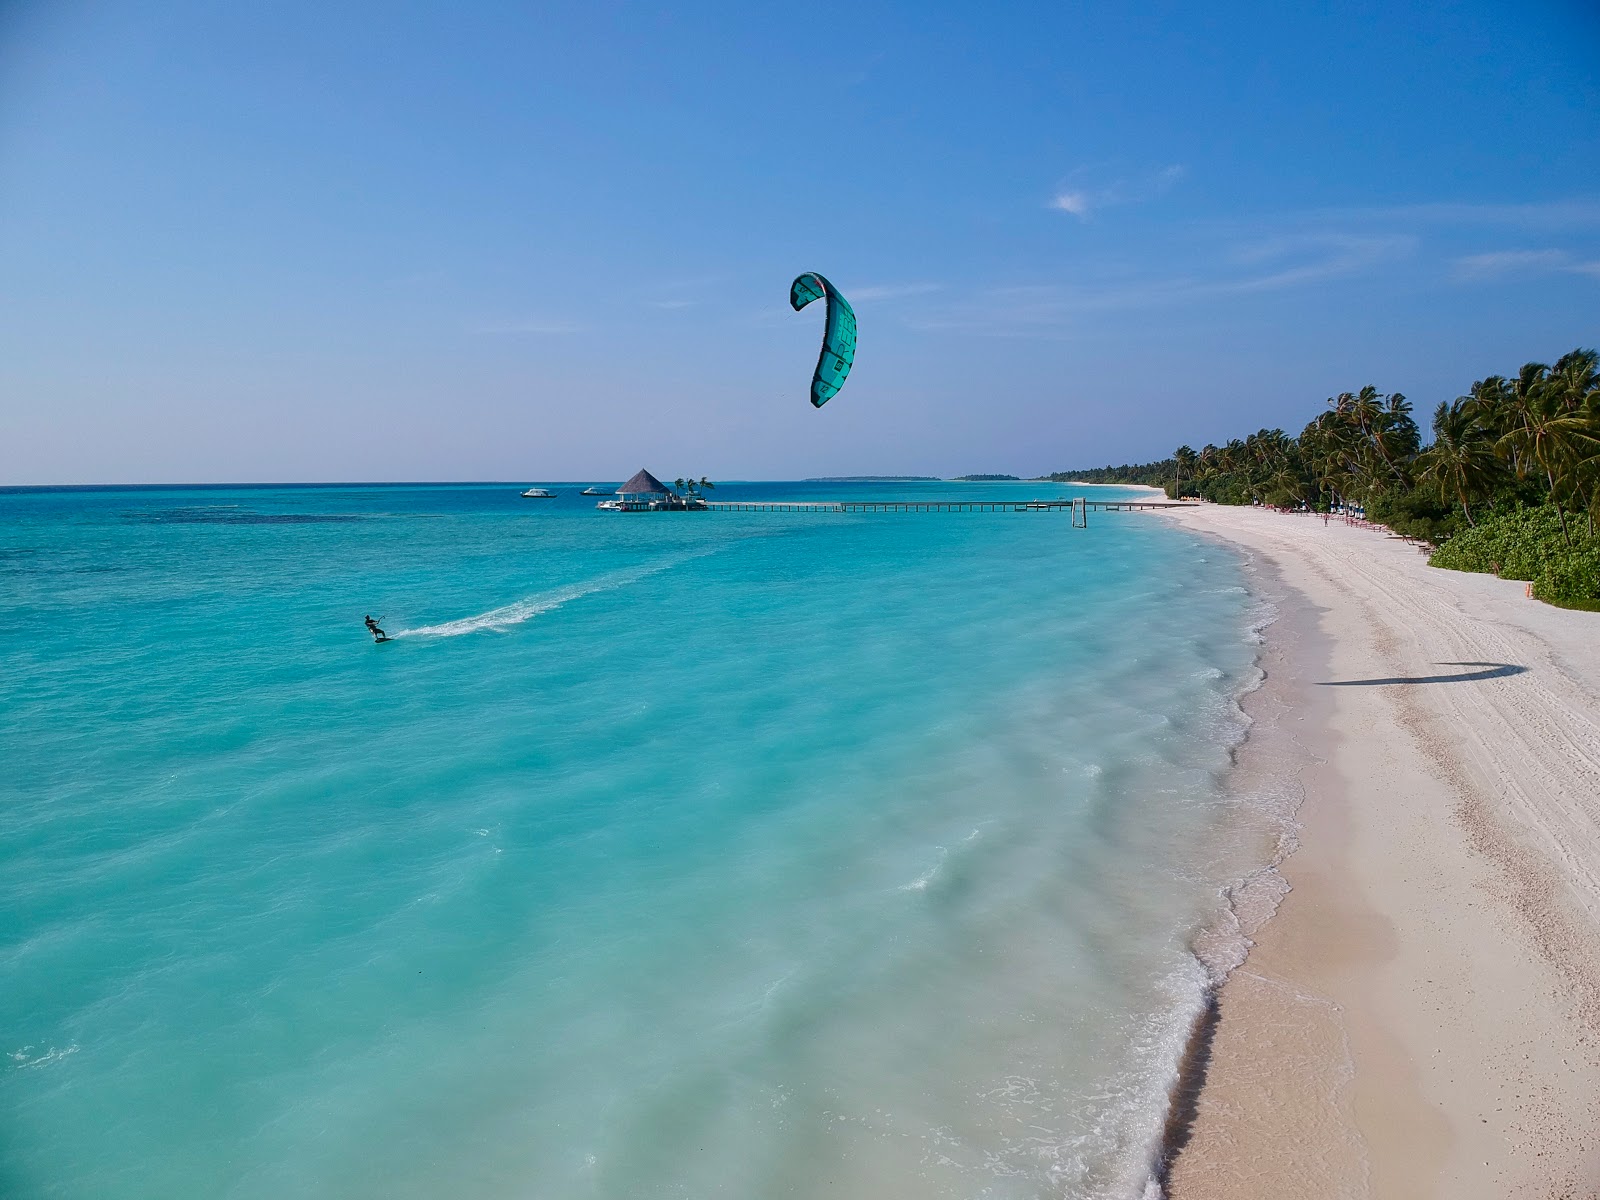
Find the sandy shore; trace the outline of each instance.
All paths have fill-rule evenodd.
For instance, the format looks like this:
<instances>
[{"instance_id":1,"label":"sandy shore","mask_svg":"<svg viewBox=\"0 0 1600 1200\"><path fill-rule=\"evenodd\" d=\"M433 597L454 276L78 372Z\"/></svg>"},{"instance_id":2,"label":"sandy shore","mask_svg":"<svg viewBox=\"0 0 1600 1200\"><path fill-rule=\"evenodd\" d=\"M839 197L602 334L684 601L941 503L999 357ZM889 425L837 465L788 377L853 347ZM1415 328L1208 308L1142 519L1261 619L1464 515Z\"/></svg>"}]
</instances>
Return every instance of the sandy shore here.
<instances>
[{"instance_id":1,"label":"sandy shore","mask_svg":"<svg viewBox=\"0 0 1600 1200\"><path fill-rule=\"evenodd\" d=\"M1402 540L1313 517L1205 505L1161 515L1245 548L1282 615L1267 633L1267 685L1255 703L1264 736L1244 748L1241 772L1286 772L1302 796L1298 848L1282 867L1292 890L1223 989L1197 1098L1168 1181L1173 1200L1309 1197L1445 1198L1600 1197L1600 615L1554 609L1524 597L1524 584L1427 568L1423 554Z\"/></svg>"}]
</instances>

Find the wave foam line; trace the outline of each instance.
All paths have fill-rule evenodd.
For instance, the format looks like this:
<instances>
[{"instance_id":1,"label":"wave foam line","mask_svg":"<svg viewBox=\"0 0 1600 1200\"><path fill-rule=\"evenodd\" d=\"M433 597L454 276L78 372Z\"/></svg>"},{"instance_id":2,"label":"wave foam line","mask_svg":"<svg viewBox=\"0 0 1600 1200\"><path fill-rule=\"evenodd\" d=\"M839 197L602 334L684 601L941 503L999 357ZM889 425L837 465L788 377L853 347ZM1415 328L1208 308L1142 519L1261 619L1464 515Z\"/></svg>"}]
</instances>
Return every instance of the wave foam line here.
<instances>
[{"instance_id":1,"label":"wave foam line","mask_svg":"<svg viewBox=\"0 0 1600 1200\"><path fill-rule=\"evenodd\" d=\"M693 559L716 553L715 548L675 556L636 568L615 572L496 608L481 614L428 626L397 630L389 635L393 638L416 637L451 637L480 632L499 632L586 596L623 587Z\"/></svg>"}]
</instances>

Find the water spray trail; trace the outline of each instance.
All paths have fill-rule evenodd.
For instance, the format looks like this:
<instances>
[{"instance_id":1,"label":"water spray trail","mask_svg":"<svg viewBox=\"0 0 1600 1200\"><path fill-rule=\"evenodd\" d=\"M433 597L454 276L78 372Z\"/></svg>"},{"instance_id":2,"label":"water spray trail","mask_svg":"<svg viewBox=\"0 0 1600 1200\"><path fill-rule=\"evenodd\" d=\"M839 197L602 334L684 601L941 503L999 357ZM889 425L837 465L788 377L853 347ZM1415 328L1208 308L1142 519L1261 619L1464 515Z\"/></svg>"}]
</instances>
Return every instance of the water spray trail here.
<instances>
[{"instance_id":1,"label":"water spray trail","mask_svg":"<svg viewBox=\"0 0 1600 1200\"><path fill-rule=\"evenodd\" d=\"M393 632L390 638L425 637L451 637L480 632L500 632L583 597L624 587L681 564L717 552L712 548L670 557L639 567L622 570L523 599L476 615L452 621Z\"/></svg>"}]
</instances>

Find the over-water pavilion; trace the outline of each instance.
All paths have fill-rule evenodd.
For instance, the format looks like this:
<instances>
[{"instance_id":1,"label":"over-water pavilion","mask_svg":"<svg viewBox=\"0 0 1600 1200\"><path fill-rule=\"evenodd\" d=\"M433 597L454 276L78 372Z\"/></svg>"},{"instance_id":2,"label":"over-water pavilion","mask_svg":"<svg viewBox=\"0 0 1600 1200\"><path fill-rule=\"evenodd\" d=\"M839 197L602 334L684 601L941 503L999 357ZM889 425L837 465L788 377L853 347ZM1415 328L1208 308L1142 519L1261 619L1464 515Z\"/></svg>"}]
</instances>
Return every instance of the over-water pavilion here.
<instances>
[{"instance_id":1,"label":"over-water pavilion","mask_svg":"<svg viewBox=\"0 0 1600 1200\"><path fill-rule=\"evenodd\" d=\"M599 502L598 508L611 511L634 511L687 510L705 507L698 498L680 496L645 469L641 469L618 488L615 498Z\"/></svg>"}]
</instances>

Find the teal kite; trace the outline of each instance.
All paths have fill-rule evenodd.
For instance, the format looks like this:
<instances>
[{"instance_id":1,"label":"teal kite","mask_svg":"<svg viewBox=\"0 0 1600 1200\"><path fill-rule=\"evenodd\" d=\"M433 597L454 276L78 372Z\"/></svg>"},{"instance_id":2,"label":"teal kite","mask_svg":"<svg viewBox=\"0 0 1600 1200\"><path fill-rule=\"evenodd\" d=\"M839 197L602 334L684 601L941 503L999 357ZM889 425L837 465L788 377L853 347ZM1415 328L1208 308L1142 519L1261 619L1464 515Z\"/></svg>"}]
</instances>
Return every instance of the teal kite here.
<instances>
[{"instance_id":1,"label":"teal kite","mask_svg":"<svg viewBox=\"0 0 1600 1200\"><path fill-rule=\"evenodd\" d=\"M852 366L857 340L857 323L852 307L826 278L814 272L800 274L792 283L790 301L792 308L798 312L813 301L825 297L827 301L825 330L820 354L811 385L811 403L819 408L840 390Z\"/></svg>"}]
</instances>

